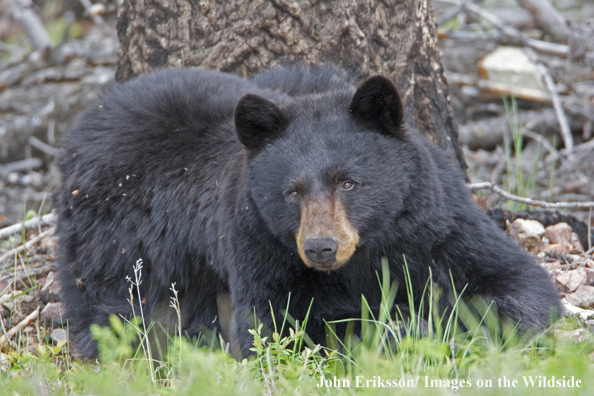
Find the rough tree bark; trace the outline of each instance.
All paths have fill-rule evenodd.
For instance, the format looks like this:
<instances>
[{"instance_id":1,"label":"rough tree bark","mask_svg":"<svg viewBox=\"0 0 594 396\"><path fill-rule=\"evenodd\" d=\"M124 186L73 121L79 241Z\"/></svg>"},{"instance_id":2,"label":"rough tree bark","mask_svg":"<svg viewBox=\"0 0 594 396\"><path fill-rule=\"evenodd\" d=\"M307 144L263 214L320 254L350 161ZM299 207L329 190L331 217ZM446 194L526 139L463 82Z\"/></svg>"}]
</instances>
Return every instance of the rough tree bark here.
<instances>
[{"instance_id":1,"label":"rough tree bark","mask_svg":"<svg viewBox=\"0 0 594 396\"><path fill-rule=\"evenodd\" d=\"M263 69L282 63L293 62L317 63L331 62L352 73L361 80L373 74L384 74L395 82L403 98L406 120L444 150L465 172L466 166L458 140L457 129L449 103L448 90L437 45L436 29L428 0L368 0L364 1L348 0L329 1L325 0L229 0L225 1L203 0L124 0L119 10L117 29L121 45L115 80L124 80L139 74L170 66L197 66L208 69L233 73L248 77Z\"/></svg>"}]
</instances>

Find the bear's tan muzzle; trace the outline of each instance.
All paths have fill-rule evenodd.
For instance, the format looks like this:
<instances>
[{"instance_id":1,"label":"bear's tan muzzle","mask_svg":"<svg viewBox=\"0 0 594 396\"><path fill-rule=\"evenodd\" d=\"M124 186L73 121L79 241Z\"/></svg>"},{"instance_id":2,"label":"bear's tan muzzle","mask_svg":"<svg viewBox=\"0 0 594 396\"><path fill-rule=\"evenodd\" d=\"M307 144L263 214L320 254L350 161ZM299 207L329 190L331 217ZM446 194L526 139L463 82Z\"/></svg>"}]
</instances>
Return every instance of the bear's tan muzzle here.
<instances>
[{"instance_id":1,"label":"bear's tan muzzle","mask_svg":"<svg viewBox=\"0 0 594 396\"><path fill-rule=\"evenodd\" d=\"M301 208L301 217L300 226L296 240L300 257L307 266L320 270L335 270L343 266L353 255L359 243L359 238L357 230L351 224L339 198L335 194L331 196L319 197L303 201Z\"/></svg>"}]
</instances>

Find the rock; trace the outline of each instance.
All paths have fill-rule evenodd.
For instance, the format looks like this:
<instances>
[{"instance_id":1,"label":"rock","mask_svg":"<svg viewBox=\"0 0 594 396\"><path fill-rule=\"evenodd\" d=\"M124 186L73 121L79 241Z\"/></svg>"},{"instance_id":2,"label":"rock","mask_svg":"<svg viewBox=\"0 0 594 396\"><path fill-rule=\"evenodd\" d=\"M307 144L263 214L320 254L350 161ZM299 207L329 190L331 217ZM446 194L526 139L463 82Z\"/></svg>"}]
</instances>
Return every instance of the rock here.
<instances>
[{"instance_id":1,"label":"rock","mask_svg":"<svg viewBox=\"0 0 594 396\"><path fill-rule=\"evenodd\" d=\"M542 81L542 75L537 66L528 56L522 48L501 46L489 54L479 61L478 66L481 78L509 85L513 87L522 87L546 92L546 88Z\"/></svg>"},{"instance_id":2,"label":"rock","mask_svg":"<svg viewBox=\"0 0 594 396\"><path fill-rule=\"evenodd\" d=\"M542 267L546 269L551 273L554 273L554 271L560 269L560 262L558 261L553 261L551 262L546 262L541 264Z\"/></svg>"},{"instance_id":3,"label":"rock","mask_svg":"<svg viewBox=\"0 0 594 396\"><path fill-rule=\"evenodd\" d=\"M571 276L569 272L567 271L558 271L556 274L555 279L557 283L561 286L561 290L566 291L568 290L568 286Z\"/></svg>"},{"instance_id":4,"label":"rock","mask_svg":"<svg viewBox=\"0 0 594 396\"><path fill-rule=\"evenodd\" d=\"M5 281L0 281L0 295L4 295L8 293L12 293L13 290L12 287L11 283L9 283Z\"/></svg>"},{"instance_id":5,"label":"rock","mask_svg":"<svg viewBox=\"0 0 594 396\"><path fill-rule=\"evenodd\" d=\"M588 276L588 280L587 284L593 286L594 286L594 269L590 268L585 268L585 270Z\"/></svg>"},{"instance_id":6,"label":"rock","mask_svg":"<svg viewBox=\"0 0 594 396\"><path fill-rule=\"evenodd\" d=\"M557 283L562 286L562 291L566 293L571 293L577 290L580 286L589 284L589 275L588 271L584 268L576 268L578 269L567 271L556 271L555 278Z\"/></svg>"},{"instance_id":7,"label":"rock","mask_svg":"<svg viewBox=\"0 0 594 396\"><path fill-rule=\"evenodd\" d=\"M578 233L573 232L572 234L571 241L571 245L573 246L574 250L576 250L581 253L584 253L585 250L584 249L580 242L579 237L577 234Z\"/></svg>"},{"instance_id":8,"label":"rock","mask_svg":"<svg viewBox=\"0 0 594 396\"><path fill-rule=\"evenodd\" d=\"M62 319L64 312L64 308L62 302L54 302L52 303L48 303L45 307L40 314L40 321L44 322L48 325L51 325L53 327L57 326L62 325Z\"/></svg>"},{"instance_id":9,"label":"rock","mask_svg":"<svg viewBox=\"0 0 594 396\"><path fill-rule=\"evenodd\" d=\"M554 337L560 342L564 342L579 343L586 340L590 340L594 339L594 337L591 332L586 329L581 328L571 331L558 330L554 330Z\"/></svg>"},{"instance_id":10,"label":"rock","mask_svg":"<svg viewBox=\"0 0 594 396\"><path fill-rule=\"evenodd\" d=\"M565 316L570 315L577 315L583 319L587 320L593 317L594 317L594 311L592 310L586 310L570 304L568 303L566 298L562 298L561 303L563 307L564 313Z\"/></svg>"},{"instance_id":11,"label":"rock","mask_svg":"<svg viewBox=\"0 0 594 396\"><path fill-rule=\"evenodd\" d=\"M542 238L546 232L544 227L540 222L532 220L517 219L509 224L507 228L508 235L515 240L529 253L535 254L542 250L543 245Z\"/></svg>"},{"instance_id":12,"label":"rock","mask_svg":"<svg viewBox=\"0 0 594 396\"><path fill-rule=\"evenodd\" d=\"M555 225L550 226L546 227L546 235L549 239L552 244L566 244L570 245L572 238L572 230L570 226L566 223L561 222Z\"/></svg>"},{"instance_id":13,"label":"rock","mask_svg":"<svg viewBox=\"0 0 594 396\"><path fill-rule=\"evenodd\" d=\"M571 245L564 243L560 243L562 244L550 244L544 247L545 251L549 253L559 253L568 254L570 253L572 249Z\"/></svg>"},{"instance_id":14,"label":"rock","mask_svg":"<svg viewBox=\"0 0 594 396\"><path fill-rule=\"evenodd\" d=\"M588 281L588 276L587 271L583 268L577 268L577 269L569 271L570 279L567 286L570 292L578 289L578 287L583 285L587 285Z\"/></svg>"},{"instance_id":15,"label":"rock","mask_svg":"<svg viewBox=\"0 0 594 396\"><path fill-rule=\"evenodd\" d=\"M580 285L574 293L568 294L565 297L568 302L573 305L584 308L590 308L594 303L594 287L586 285Z\"/></svg>"},{"instance_id":16,"label":"rock","mask_svg":"<svg viewBox=\"0 0 594 396\"><path fill-rule=\"evenodd\" d=\"M55 302L59 301L59 295L61 287L53 271L47 275L47 278L45 284L41 290L39 294L40 299L45 303L51 302Z\"/></svg>"},{"instance_id":17,"label":"rock","mask_svg":"<svg viewBox=\"0 0 594 396\"><path fill-rule=\"evenodd\" d=\"M56 328L58 329L54 329L51 335L52 340L54 340L57 344L61 341L67 341L68 339L68 334L66 330L61 328Z\"/></svg>"}]
</instances>

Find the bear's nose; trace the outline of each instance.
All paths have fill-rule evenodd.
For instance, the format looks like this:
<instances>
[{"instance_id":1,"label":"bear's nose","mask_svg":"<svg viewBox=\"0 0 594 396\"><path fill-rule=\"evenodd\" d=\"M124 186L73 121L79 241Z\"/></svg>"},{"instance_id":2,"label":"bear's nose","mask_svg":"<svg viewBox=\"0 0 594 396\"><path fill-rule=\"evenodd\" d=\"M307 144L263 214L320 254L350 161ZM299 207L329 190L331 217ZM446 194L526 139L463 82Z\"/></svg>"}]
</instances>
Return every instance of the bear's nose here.
<instances>
[{"instance_id":1,"label":"bear's nose","mask_svg":"<svg viewBox=\"0 0 594 396\"><path fill-rule=\"evenodd\" d=\"M321 237L312 237L305 240L304 247L304 252L308 259L316 263L323 264L334 261L336 257L338 246L337 242L332 238L328 236Z\"/></svg>"}]
</instances>

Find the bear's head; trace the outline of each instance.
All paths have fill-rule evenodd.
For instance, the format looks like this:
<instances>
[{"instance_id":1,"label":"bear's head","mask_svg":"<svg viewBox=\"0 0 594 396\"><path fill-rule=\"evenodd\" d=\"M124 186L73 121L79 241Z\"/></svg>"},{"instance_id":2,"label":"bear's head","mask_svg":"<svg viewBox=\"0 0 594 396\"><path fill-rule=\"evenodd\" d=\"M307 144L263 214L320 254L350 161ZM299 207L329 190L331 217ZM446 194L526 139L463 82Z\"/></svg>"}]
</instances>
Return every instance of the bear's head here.
<instances>
[{"instance_id":1,"label":"bear's head","mask_svg":"<svg viewBox=\"0 0 594 396\"><path fill-rule=\"evenodd\" d=\"M248 166L250 192L260 215L272 233L297 253L307 266L320 270L334 270L343 266L366 244L382 240L382 234L391 232L394 218L407 211L406 200L415 168L415 153L408 141L408 134L403 126L403 109L397 90L389 80L379 75L367 80L353 95L352 91L338 91L296 98L293 103L280 107L259 95L247 94L237 102L234 118L238 138L245 147Z\"/></svg>"}]
</instances>

